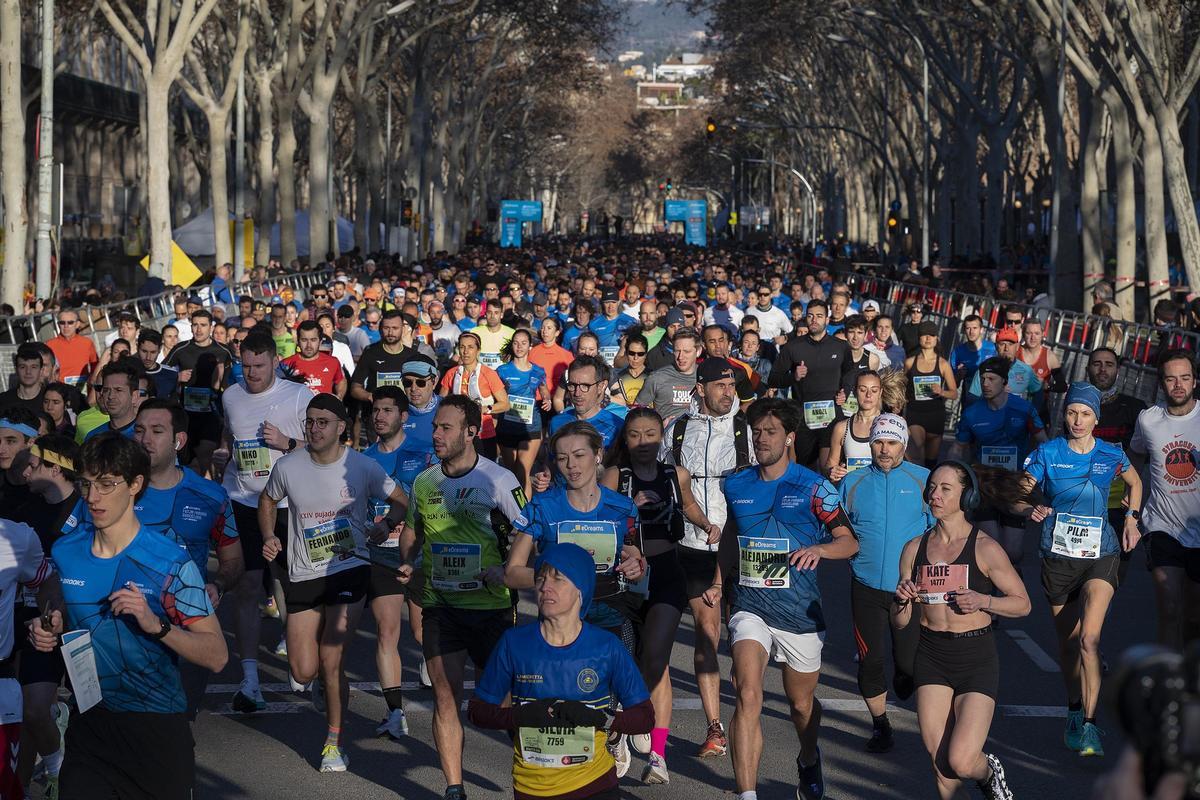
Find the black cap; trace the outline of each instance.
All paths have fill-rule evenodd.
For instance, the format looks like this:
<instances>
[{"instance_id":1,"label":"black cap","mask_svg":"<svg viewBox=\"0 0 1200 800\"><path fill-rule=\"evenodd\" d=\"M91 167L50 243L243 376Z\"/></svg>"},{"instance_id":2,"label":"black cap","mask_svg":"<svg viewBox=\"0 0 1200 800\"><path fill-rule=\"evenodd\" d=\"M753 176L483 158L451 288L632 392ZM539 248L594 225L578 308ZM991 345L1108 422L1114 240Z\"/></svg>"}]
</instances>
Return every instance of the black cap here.
<instances>
[{"instance_id":1,"label":"black cap","mask_svg":"<svg viewBox=\"0 0 1200 800\"><path fill-rule=\"evenodd\" d=\"M355 313L353 308L348 304L344 304L337 309L337 316L340 318L349 318L353 317Z\"/></svg>"},{"instance_id":2,"label":"black cap","mask_svg":"<svg viewBox=\"0 0 1200 800\"><path fill-rule=\"evenodd\" d=\"M737 376L736 369L732 363L724 358L711 357L704 360L700 365L697 371L697 381L702 384L719 380L730 379L736 380Z\"/></svg>"},{"instance_id":3,"label":"black cap","mask_svg":"<svg viewBox=\"0 0 1200 800\"><path fill-rule=\"evenodd\" d=\"M619 295L617 291L612 289L610 289L603 292L602 297L602 302L619 302Z\"/></svg>"},{"instance_id":4,"label":"black cap","mask_svg":"<svg viewBox=\"0 0 1200 800\"><path fill-rule=\"evenodd\" d=\"M344 422L349 420L349 416L345 405L334 395L327 393L321 393L314 396L306 408L324 410L332 413Z\"/></svg>"},{"instance_id":5,"label":"black cap","mask_svg":"<svg viewBox=\"0 0 1200 800\"><path fill-rule=\"evenodd\" d=\"M538 306L544 306L548 305L548 297L543 293L539 292L534 295L533 300L533 305Z\"/></svg>"},{"instance_id":6,"label":"black cap","mask_svg":"<svg viewBox=\"0 0 1200 800\"><path fill-rule=\"evenodd\" d=\"M939 333L936 323L927 320L922 322L918 325L918 336L924 336L928 335L937 337Z\"/></svg>"}]
</instances>

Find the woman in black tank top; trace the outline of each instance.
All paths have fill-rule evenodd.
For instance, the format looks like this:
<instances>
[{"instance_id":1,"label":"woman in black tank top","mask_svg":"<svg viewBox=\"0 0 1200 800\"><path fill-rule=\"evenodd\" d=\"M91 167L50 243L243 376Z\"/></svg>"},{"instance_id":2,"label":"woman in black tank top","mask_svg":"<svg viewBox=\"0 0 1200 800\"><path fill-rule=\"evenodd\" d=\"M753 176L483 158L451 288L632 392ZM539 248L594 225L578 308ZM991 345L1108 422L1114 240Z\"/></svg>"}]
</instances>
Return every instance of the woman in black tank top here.
<instances>
[{"instance_id":1,"label":"woman in black tank top","mask_svg":"<svg viewBox=\"0 0 1200 800\"><path fill-rule=\"evenodd\" d=\"M991 616L1021 617L1029 614L1030 602L1024 586L1001 547L966 518L980 505L978 480L970 468L958 462L945 462L929 476L925 497L937 522L932 529L906 543L901 558L900 579L892 609L893 624L900 629L918 623L922 629L913 671L920 729L934 768L940 799L949 800L962 792L961 782L974 779L986 797L1011 798L1002 765L996 755L983 753L995 708L999 673ZM915 605L920 604L919 621L913 619Z\"/></svg>"},{"instance_id":2,"label":"woman in black tank top","mask_svg":"<svg viewBox=\"0 0 1200 800\"><path fill-rule=\"evenodd\" d=\"M662 418L652 409L637 407L628 411L622 432L608 459L609 466L602 477L601 485L629 496L639 508L644 553L648 562L648 592L640 614L641 622L638 632L641 643L639 666L648 687L655 712L655 728L647 741L634 748L649 753L648 781L661 783L666 772L664 758L673 702L669 672L670 655L683 611L688 605L686 577L677 557L676 543L683 537L683 519L708 532L711 542L721 535L721 528L707 519L692 493L690 475L684 467L661 464L657 458L665 436Z\"/></svg>"}]
</instances>

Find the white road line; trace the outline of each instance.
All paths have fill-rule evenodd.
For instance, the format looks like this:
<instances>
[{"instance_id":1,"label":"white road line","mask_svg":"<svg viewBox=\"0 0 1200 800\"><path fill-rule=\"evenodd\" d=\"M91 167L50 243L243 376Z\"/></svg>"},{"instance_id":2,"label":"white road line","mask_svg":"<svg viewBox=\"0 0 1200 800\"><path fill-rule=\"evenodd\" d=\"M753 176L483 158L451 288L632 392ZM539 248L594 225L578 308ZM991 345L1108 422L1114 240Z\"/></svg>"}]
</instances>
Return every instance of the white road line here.
<instances>
[{"instance_id":1,"label":"white road line","mask_svg":"<svg viewBox=\"0 0 1200 800\"><path fill-rule=\"evenodd\" d=\"M206 687L206 694L231 694L239 690L241 684L213 684ZM378 694L382 691L378 682L353 682L349 685L353 691L365 692ZM260 687L263 692L274 693L293 693L289 683L263 683ZM410 681L401 683L401 688L406 691L413 691L421 688L419 683ZM464 681L464 689L474 689L475 681Z\"/></svg>"},{"instance_id":2,"label":"white road line","mask_svg":"<svg viewBox=\"0 0 1200 800\"><path fill-rule=\"evenodd\" d=\"M1057 662L1038 645L1028 634L1021 630L1005 628L1005 632L1030 659L1042 670L1048 672L1059 672L1060 668Z\"/></svg>"}]
</instances>

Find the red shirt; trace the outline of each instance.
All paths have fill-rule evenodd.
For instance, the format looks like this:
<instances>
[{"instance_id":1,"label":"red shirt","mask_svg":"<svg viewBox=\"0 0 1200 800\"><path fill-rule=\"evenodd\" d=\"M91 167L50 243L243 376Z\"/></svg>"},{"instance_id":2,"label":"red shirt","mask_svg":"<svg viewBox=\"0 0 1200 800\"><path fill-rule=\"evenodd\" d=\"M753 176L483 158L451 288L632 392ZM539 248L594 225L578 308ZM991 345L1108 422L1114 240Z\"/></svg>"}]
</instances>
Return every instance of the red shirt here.
<instances>
[{"instance_id":1,"label":"red shirt","mask_svg":"<svg viewBox=\"0 0 1200 800\"><path fill-rule=\"evenodd\" d=\"M85 385L88 378L99 360L96 349L90 338L78 334L69 340L58 334L46 343L54 354L59 366L59 374L62 381L73 386Z\"/></svg>"},{"instance_id":2,"label":"red shirt","mask_svg":"<svg viewBox=\"0 0 1200 800\"><path fill-rule=\"evenodd\" d=\"M281 361L281 363L305 376L307 384L314 394L325 393L332 394L335 386L346 379L342 366L338 359L326 353L319 353L313 360L304 360L299 352Z\"/></svg>"}]
</instances>

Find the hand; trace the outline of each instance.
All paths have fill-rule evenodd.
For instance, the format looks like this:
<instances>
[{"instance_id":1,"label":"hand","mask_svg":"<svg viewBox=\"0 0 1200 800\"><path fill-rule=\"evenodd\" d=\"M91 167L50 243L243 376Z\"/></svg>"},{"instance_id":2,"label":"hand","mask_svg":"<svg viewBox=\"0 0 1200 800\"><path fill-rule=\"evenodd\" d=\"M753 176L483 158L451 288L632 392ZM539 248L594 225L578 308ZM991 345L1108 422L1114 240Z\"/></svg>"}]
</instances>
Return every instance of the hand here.
<instances>
[{"instance_id":1,"label":"hand","mask_svg":"<svg viewBox=\"0 0 1200 800\"><path fill-rule=\"evenodd\" d=\"M800 364L795 367L794 372L795 379L798 381L806 377L808 370L803 360Z\"/></svg>"},{"instance_id":2,"label":"hand","mask_svg":"<svg viewBox=\"0 0 1200 800\"><path fill-rule=\"evenodd\" d=\"M1042 505L1038 505L1033 508L1029 518L1035 522L1041 522L1054 514L1053 508Z\"/></svg>"},{"instance_id":3,"label":"hand","mask_svg":"<svg viewBox=\"0 0 1200 800\"><path fill-rule=\"evenodd\" d=\"M815 569L822 556L822 552L819 545L810 547L800 548L792 552L789 556L789 561L792 567L801 570L808 570Z\"/></svg>"},{"instance_id":4,"label":"hand","mask_svg":"<svg viewBox=\"0 0 1200 800\"><path fill-rule=\"evenodd\" d=\"M1132 551L1137 545L1141 538L1141 534L1137 520L1131 517L1125 518L1122 542L1123 549L1127 552Z\"/></svg>"},{"instance_id":5,"label":"hand","mask_svg":"<svg viewBox=\"0 0 1200 800\"><path fill-rule=\"evenodd\" d=\"M396 580L403 585L407 585L412 579L414 572L414 567L410 564L402 564L396 568Z\"/></svg>"},{"instance_id":6,"label":"hand","mask_svg":"<svg viewBox=\"0 0 1200 800\"><path fill-rule=\"evenodd\" d=\"M278 427L269 421L263 423L261 431L261 437L269 447L277 450L286 451L290 445L289 437L285 436Z\"/></svg>"},{"instance_id":7,"label":"hand","mask_svg":"<svg viewBox=\"0 0 1200 800\"><path fill-rule=\"evenodd\" d=\"M512 714L515 726L519 728L538 728L554 726L558 723L551 714L551 709L556 701L551 699L540 699L513 706Z\"/></svg>"},{"instance_id":8,"label":"hand","mask_svg":"<svg viewBox=\"0 0 1200 800\"><path fill-rule=\"evenodd\" d=\"M209 598L211 604L214 610L218 608L222 595L217 586L213 583L210 582L205 584L205 590Z\"/></svg>"},{"instance_id":9,"label":"hand","mask_svg":"<svg viewBox=\"0 0 1200 800\"><path fill-rule=\"evenodd\" d=\"M186 369L180 371L178 377L178 382L181 386L189 382L193 374L193 370Z\"/></svg>"},{"instance_id":10,"label":"hand","mask_svg":"<svg viewBox=\"0 0 1200 800\"><path fill-rule=\"evenodd\" d=\"M46 629L43 624L43 620L41 616L32 620L29 626L29 641L39 652L51 652L58 644L58 637L64 632L64 625L62 611L54 610L49 613L50 621L50 628Z\"/></svg>"},{"instance_id":11,"label":"hand","mask_svg":"<svg viewBox=\"0 0 1200 800\"><path fill-rule=\"evenodd\" d=\"M552 716L564 724L574 727L591 727L599 729L605 727L608 720L607 714L602 710L591 708L579 700L558 701L550 710Z\"/></svg>"},{"instance_id":12,"label":"hand","mask_svg":"<svg viewBox=\"0 0 1200 800\"><path fill-rule=\"evenodd\" d=\"M837 406L841 406L845 403L847 398L846 393L843 388L839 390L835 397L835 403Z\"/></svg>"},{"instance_id":13,"label":"hand","mask_svg":"<svg viewBox=\"0 0 1200 800\"><path fill-rule=\"evenodd\" d=\"M376 544L381 544L388 540L393 528L389 526L385 517L369 525L366 530L366 536L369 542Z\"/></svg>"},{"instance_id":14,"label":"hand","mask_svg":"<svg viewBox=\"0 0 1200 800\"><path fill-rule=\"evenodd\" d=\"M906 579L899 582L895 592L895 597L901 602L907 601L912 602L917 602L920 595L916 584L912 580Z\"/></svg>"},{"instance_id":15,"label":"hand","mask_svg":"<svg viewBox=\"0 0 1200 800\"><path fill-rule=\"evenodd\" d=\"M637 548L630 545L626 545L622 547L621 556L621 561L617 567L617 571L630 581L636 581L640 579L644 571L643 563L640 551Z\"/></svg>"},{"instance_id":16,"label":"hand","mask_svg":"<svg viewBox=\"0 0 1200 800\"><path fill-rule=\"evenodd\" d=\"M548 412L552 410L552 398L548 393L542 400L540 405L542 410Z\"/></svg>"},{"instance_id":17,"label":"hand","mask_svg":"<svg viewBox=\"0 0 1200 800\"><path fill-rule=\"evenodd\" d=\"M952 597L952 603L958 612L965 614L972 613L990 608L992 601L991 596L986 596L972 590L967 590L954 593Z\"/></svg>"},{"instance_id":18,"label":"hand","mask_svg":"<svg viewBox=\"0 0 1200 800\"><path fill-rule=\"evenodd\" d=\"M703 592L702 597L703 602L710 608L716 608L721 601L723 593L723 587L718 584L714 584Z\"/></svg>"},{"instance_id":19,"label":"hand","mask_svg":"<svg viewBox=\"0 0 1200 800\"><path fill-rule=\"evenodd\" d=\"M214 473L219 476L222 476L231 458L231 453L229 449L224 447L219 447L211 454L211 463Z\"/></svg>"},{"instance_id":20,"label":"hand","mask_svg":"<svg viewBox=\"0 0 1200 800\"><path fill-rule=\"evenodd\" d=\"M640 490L633 498L634 502L639 508L648 504L656 504L661 502L661 498L656 492L647 490Z\"/></svg>"},{"instance_id":21,"label":"hand","mask_svg":"<svg viewBox=\"0 0 1200 800\"><path fill-rule=\"evenodd\" d=\"M505 569L503 565L498 565L487 568L480 573L480 578L489 586L504 586Z\"/></svg>"},{"instance_id":22,"label":"hand","mask_svg":"<svg viewBox=\"0 0 1200 800\"><path fill-rule=\"evenodd\" d=\"M848 474L848 470L844 465L836 464L831 467L829 477L831 481L835 483L839 481Z\"/></svg>"},{"instance_id":23,"label":"hand","mask_svg":"<svg viewBox=\"0 0 1200 800\"><path fill-rule=\"evenodd\" d=\"M941 385L930 386L930 393L936 397L941 397L946 393Z\"/></svg>"},{"instance_id":24,"label":"hand","mask_svg":"<svg viewBox=\"0 0 1200 800\"><path fill-rule=\"evenodd\" d=\"M144 595L135 585L130 582L125 587L114 592L108 597L114 615L127 614L134 618L144 633L157 633L161 628L161 623L159 617L151 611Z\"/></svg>"},{"instance_id":25,"label":"hand","mask_svg":"<svg viewBox=\"0 0 1200 800\"><path fill-rule=\"evenodd\" d=\"M718 543L722 535L723 531L722 527L714 523L710 522L704 527L704 531L707 533L707 544L712 545Z\"/></svg>"},{"instance_id":26,"label":"hand","mask_svg":"<svg viewBox=\"0 0 1200 800\"><path fill-rule=\"evenodd\" d=\"M552 480L549 470L543 470L532 474L531 484L532 490L536 493L544 492L550 487Z\"/></svg>"},{"instance_id":27,"label":"hand","mask_svg":"<svg viewBox=\"0 0 1200 800\"><path fill-rule=\"evenodd\" d=\"M278 537L274 535L264 537L262 551L264 559L269 562L274 560L282 551L282 543Z\"/></svg>"}]
</instances>

